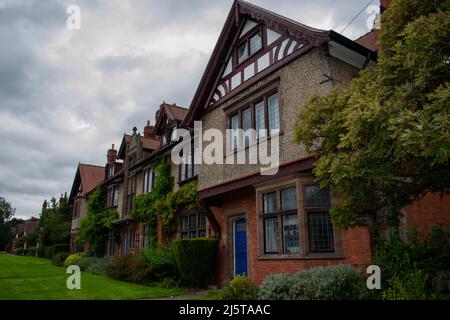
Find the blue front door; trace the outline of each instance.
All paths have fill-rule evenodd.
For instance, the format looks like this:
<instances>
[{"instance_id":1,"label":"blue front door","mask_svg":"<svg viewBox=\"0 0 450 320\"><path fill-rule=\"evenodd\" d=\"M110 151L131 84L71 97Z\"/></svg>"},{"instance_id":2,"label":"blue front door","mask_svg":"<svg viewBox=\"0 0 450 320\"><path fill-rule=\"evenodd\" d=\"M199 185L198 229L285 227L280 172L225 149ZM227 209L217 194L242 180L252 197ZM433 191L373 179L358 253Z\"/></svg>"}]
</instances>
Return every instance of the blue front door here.
<instances>
[{"instance_id":1,"label":"blue front door","mask_svg":"<svg viewBox=\"0 0 450 320\"><path fill-rule=\"evenodd\" d=\"M234 221L234 247L235 275L247 275L247 244L246 219L242 218Z\"/></svg>"}]
</instances>

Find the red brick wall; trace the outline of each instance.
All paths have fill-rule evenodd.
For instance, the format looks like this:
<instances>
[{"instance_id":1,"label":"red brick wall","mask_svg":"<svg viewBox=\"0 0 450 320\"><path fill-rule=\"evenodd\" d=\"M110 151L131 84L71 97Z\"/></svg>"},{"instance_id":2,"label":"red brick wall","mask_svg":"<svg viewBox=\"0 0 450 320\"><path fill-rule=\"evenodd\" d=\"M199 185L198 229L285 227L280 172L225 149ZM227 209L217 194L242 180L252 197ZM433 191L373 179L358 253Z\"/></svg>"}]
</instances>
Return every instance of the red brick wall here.
<instances>
[{"instance_id":1,"label":"red brick wall","mask_svg":"<svg viewBox=\"0 0 450 320\"><path fill-rule=\"evenodd\" d=\"M228 224L229 219L240 214L245 214L247 219L248 272L251 279L258 283L262 283L267 275L271 274L286 272L294 272L320 265L339 264L350 264L358 268L362 267L370 263L371 259L371 241L368 229L364 227L355 228L344 232L342 237L343 247L343 259L322 259L258 260L258 243L257 236L258 218L256 212L256 199L254 189L244 191L240 190L231 194L227 194L223 201L223 206L220 208L211 208L221 228L221 236L218 255L217 276L218 284L223 285L232 275L233 270L230 261L232 261L232 248L230 248L231 240L228 231Z\"/></svg>"},{"instance_id":2,"label":"red brick wall","mask_svg":"<svg viewBox=\"0 0 450 320\"><path fill-rule=\"evenodd\" d=\"M405 223L407 228L416 228L423 231L426 231L437 225L450 226L450 195L442 196L436 193L429 193L405 208Z\"/></svg>"}]
</instances>

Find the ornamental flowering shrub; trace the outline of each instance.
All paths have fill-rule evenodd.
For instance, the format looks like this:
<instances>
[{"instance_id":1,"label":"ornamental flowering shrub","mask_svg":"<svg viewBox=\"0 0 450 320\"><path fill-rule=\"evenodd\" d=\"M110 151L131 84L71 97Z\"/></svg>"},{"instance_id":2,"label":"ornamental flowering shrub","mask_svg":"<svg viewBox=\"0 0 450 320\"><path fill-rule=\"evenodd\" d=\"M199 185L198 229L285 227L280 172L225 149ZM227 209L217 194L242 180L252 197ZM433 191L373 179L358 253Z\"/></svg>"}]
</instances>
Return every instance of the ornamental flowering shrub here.
<instances>
[{"instance_id":1,"label":"ornamental flowering shrub","mask_svg":"<svg viewBox=\"0 0 450 320\"><path fill-rule=\"evenodd\" d=\"M224 300L255 300L258 295L258 289L257 285L246 276L235 276L222 290L221 298Z\"/></svg>"}]
</instances>

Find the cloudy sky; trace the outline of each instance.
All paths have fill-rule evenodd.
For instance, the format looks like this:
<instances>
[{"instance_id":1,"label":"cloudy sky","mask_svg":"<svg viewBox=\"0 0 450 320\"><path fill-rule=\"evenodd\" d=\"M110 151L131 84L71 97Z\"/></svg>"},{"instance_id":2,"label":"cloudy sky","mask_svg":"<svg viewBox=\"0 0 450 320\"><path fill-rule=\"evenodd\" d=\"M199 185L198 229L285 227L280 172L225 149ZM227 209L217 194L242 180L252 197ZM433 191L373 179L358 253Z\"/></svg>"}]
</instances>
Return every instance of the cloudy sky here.
<instances>
[{"instance_id":1,"label":"cloudy sky","mask_svg":"<svg viewBox=\"0 0 450 320\"><path fill-rule=\"evenodd\" d=\"M70 190L78 162L104 165L106 151L112 143L119 144L124 132L129 132L135 124L141 131L147 119L154 122L154 113L162 101L189 107L195 90L232 4L232 0L31 0L1 0L0 6L0 194L17 207L16 216L38 216L43 200ZM311 26L341 32L357 13L366 6L369 0L251 0L251 2ZM365 11L346 29L344 36L354 39L368 31L366 24L369 14ZM81 30L66 29L67 7L70 3L81 7ZM373 0L372 5L379 5L379 0Z\"/></svg>"}]
</instances>

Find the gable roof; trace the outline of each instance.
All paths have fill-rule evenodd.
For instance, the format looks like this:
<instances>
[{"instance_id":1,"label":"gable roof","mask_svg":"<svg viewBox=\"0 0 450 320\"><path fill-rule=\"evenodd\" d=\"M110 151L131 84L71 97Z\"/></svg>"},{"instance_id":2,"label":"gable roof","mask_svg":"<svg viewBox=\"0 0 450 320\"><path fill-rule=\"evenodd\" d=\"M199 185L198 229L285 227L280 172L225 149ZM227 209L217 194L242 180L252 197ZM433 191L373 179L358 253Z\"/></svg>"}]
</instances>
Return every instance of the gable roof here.
<instances>
[{"instance_id":1,"label":"gable roof","mask_svg":"<svg viewBox=\"0 0 450 320\"><path fill-rule=\"evenodd\" d=\"M188 112L188 109L186 108L181 107L174 104L168 104L164 102L160 105L160 107L156 114L156 121L154 129L154 133L157 134L160 127L162 123L163 116L166 115L171 119L174 120L181 122L183 121L185 117Z\"/></svg>"},{"instance_id":2,"label":"gable roof","mask_svg":"<svg viewBox=\"0 0 450 320\"><path fill-rule=\"evenodd\" d=\"M74 198L77 194L81 185L82 192L86 194L90 193L98 185L104 180L105 174L105 168L101 166L86 164L79 163L75 177L72 187L70 195L70 199Z\"/></svg>"},{"instance_id":3,"label":"gable roof","mask_svg":"<svg viewBox=\"0 0 450 320\"><path fill-rule=\"evenodd\" d=\"M311 49L332 41L336 42L341 46L351 50L366 57L377 58L373 52L357 43L333 31L321 30L307 26L298 22L257 6L241 0L235 0L228 15L218 40L195 93L188 112L182 124L184 126L190 126L195 119L198 119L200 114L207 111L208 104L216 88L219 78L224 72L231 55L231 50L244 23L248 19L264 25L274 31L298 42L302 46L297 46L298 51L296 57L304 53ZM282 65L281 62L271 70L265 69L266 73L275 71L275 67L279 69Z\"/></svg>"},{"instance_id":4,"label":"gable roof","mask_svg":"<svg viewBox=\"0 0 450 320\"><path fill-rule=\"evenodd\" d=\"M138 135L142 144L143 149L149 150L153 151L159 148L160 142L159 138L157 139L146 138L140 135ZM118 153L118 159L123 159L126 148L126 147L131 141L133 135L131 135L124 133L124 134Z\"/></svg>"}]
</instances>

